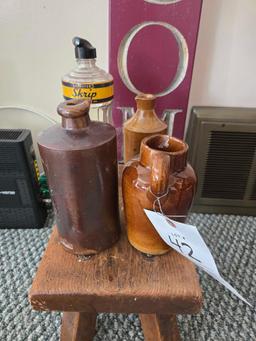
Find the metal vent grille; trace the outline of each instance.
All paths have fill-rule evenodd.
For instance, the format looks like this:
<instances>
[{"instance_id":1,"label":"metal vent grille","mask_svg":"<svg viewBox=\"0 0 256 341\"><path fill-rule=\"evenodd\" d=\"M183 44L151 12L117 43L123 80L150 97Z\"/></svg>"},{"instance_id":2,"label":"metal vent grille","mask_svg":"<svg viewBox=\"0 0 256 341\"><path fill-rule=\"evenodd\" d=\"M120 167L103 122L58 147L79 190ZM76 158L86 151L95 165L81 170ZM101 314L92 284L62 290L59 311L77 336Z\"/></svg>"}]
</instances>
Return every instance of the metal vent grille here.
<instances>
[{"instance_id":1,"label":"metal vent grille","mask_svg":"<svg viewBox=\"0 0 256 341\"><path fill-rule=\"evenodd\" d=\"M35 216L32 208L1 208L0 206L0 228L13 228L15 225L15 228L26 228L33 227L36 225Z\"/></svg>"},{"instance_id":2,"label":"metal vent grille","mask_svg":"<svg viewBox=\"0 0 256 341\"><path fill-rule=\"evenodd\" d=\"M23 130L0 130L0 140L17 140L20 135L21 135L22 131Z\"/></svg>"},{"instance_id":3,"label":"metal vent grille","mask_svg":"<svg viewBox=\"0 0 256 341\"><path fill-rule=\"evenodd\" d=\"M211 131L209 139L209 146L206 163L204 179L202 191L202 197L207 198L238 199L243 200L255 153L256 143L256 133L246 132L218 131ZM252 199L256 197L256 183Z\"/></svg>"},{"instance_id":4,"label":"metal vent grille","mask_svg":"<svg viewBox=\"0 0 256 341\"><path fill-rule=\"evenodd\" d=\"M12 143L2 143L0 147L0 158L1 170L4 169L13 170L17 167L18 163L17 160L18 156L17 152L17 148L16 144Z\"/></svg>"},{"instance_id":5,"label":"metal vent grille","mask_svg":"<svg viewBox=\"0 0 256 341\"><path fill-rule=\"evenodd\" d=\"M250 199L252 200L256 200L256 177L255 175L255 180L251 195Z\"/></svg>"}]
</instances>

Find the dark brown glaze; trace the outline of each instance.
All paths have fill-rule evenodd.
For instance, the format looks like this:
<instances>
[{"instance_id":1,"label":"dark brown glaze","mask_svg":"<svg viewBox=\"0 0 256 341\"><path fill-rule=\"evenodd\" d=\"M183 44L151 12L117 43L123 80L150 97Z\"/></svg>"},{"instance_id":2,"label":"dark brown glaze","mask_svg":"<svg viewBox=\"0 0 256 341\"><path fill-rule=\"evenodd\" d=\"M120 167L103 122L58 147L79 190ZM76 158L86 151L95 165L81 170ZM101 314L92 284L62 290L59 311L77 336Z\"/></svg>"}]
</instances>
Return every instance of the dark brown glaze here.
<instances>
[{"instance_id":1,"label":"dark brown glaze","mask_svg":"<svg viewBox=\"0 0 256 341\"><path fill-rule=\"evenodd\" d=\"M141 145L140 156L140 160L128 163L124 170L122 184L124 205L127 228L128 239L135 248L144 253L155 255L167 252L170 248L159 236L145 214L143 209L160 211L162 210L164 214L177 221L184 222L193 199L196 187L196 176L192 168L187 162L187 154L188 148L187 144L180 140L166 135L156 135L143 139ZM160 208L157 199L158 197L160 202Z\"/></svg>"},{"instance_id":2,"label":"dark brown glaze","mask_svg":"<svg viewBox=\"0 0 256 341\"><path fill-rule=\"evenodd\" d=\"M124 137L124 163L130 160L134 157L139 154L140 149L140 145L143 138L156 134L167 134L167 124L158 118L154 109L156 97L150 94L138 94L135 98L137 105L137 109L135 113L128 121L124 123L123 127Z\"/></svg>"},{"instance_id":3,"label":"dark brown glaze","mask_svg":"<svg viewBox=\"0 0 256 341\"><path fill-rule=\"evenodd\" d=\"M58 107L58 112L62 117L62 126L56 125L42 132L38 137L38 143L42 161L49 185L58 228L59 238L62 245L69 251L76 254L94 254L112 246L117 241L119 234L118 191L116 134L114 128L110 125L105 123L90 121L89 114L90 101L71 100L61 103Z\"/></svg>"}]
</instances>

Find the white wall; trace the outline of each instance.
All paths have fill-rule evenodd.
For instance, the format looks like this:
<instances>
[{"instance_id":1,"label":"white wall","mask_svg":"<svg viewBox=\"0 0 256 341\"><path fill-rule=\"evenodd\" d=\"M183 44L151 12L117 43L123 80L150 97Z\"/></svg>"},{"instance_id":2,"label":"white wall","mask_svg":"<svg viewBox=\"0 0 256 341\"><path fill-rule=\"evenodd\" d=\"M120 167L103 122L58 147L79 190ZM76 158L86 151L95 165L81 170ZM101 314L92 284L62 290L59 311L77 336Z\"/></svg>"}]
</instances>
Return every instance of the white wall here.
<instances>
[{"instance_id":1,"label":"white wall","mask_svg":"<svg viewBox=\"0 0 256 341\"><path fill-rule=\"evenodd\" d=\"M108 40L108 0L77 0L73 1L67 0L0 0L0 105L24 105L40 112L51 114L55 112L56 106L62 99L60 77L72 68L75 62L73 48L71 40L75 35L79 35L89 40L97 49L99 67L107 68L108 62L108 54L107 50Z\"/></svg>"},{"instance_id":2,"label":"white wall","mask_svg":"<svg viewBox=\"0 0 256 341\"><path fill-rule=\"evenodd\" d=\"M256 22L256 0L204 0L198 43L189 103L189 107L196 105L231 106L256 107L256 30L255 26Z\"/></svg>"},{"instance_id":3,"label":"white wall","mask_svg":"<svg viewBox=\"0 0 256 341\"><path fill-rule=\"evenodd\" d=\"M97 49L98 65L104 68L108 66L108 0L77 0L73 1L67 0L0 0L0 128L27 128L31 130L40 170L42 170L36 141L38 133L53 124L46 119L36 115L29 110L45 115L46 114L55 120L60 120L56 112L56 106L62 101L61 82L62 75L70 71L75 64L75 59L72 38L77 35L88 39ZM13 106L22 107L28 110L15 109ZM9 109L2 109L7 106L13 107Z\"/></svg>"}]
</instances>

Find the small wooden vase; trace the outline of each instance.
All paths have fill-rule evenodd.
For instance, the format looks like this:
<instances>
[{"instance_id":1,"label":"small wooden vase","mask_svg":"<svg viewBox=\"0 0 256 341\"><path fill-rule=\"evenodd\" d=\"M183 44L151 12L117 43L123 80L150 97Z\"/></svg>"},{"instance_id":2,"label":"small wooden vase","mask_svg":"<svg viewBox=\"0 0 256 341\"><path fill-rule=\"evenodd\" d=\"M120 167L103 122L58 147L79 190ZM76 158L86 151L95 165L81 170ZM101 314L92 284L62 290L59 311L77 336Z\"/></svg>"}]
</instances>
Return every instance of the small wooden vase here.
<instances>
[{"instance_id":1,"label":"small wooden vase","mask_svg":"<svg viewBox=\"0 0 256 341\"><path fill-rule=\"evenodd\" d=\"M129 120L125 122L123 126L124 142L124 163L130 160L134 157L139 154L140 146L142 139L148 136L156 134L167 134L167 124L158 118L154 109L156 97L150 94L139 94L135 98L137 105L137 110L133 116Z\"/></svg>"},{"instance_id":2,"label":"small wooden vase","mask_svg":"<svg viewBox=\"0 0 256 341\"><path fill-rule=\"evenodd\" d=\"M140 160L129 163L124 169L122 183L123 196L128 238L130 242L135 248L144 253L154 255L160 255L168 252L170 248L160 237L148 219L143 209L162 211L164 214L177 221L184 222L193 199L196 187L196 176L193 169L187 162L187 157L188 145L182 141L173 137L166 135L156 135L143 139L141 145L140 156Z\"/></svg>"}]
</instances>

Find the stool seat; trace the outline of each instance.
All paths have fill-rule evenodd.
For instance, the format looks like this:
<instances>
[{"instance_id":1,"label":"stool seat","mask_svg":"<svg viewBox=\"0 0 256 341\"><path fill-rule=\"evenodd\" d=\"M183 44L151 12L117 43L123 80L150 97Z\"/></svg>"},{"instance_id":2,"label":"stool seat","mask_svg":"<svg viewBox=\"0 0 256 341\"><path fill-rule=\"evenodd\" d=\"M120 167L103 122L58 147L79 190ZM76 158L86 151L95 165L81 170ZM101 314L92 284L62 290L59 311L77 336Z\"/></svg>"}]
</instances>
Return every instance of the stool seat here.
<instances>
[{"instance_id":1,"label":"stool seat","mask_svg":"<svg viewBox=\"0 0 256 341\"><path fill-rule=\"evenodd\" d=\"M58 242L56 228L54 228L44 255L40 264L30 292L30 299L32 307L36 310L85 311L128 313L132 312L143 313L173 313L178 314L199 312L202 301L202 295L194 265L172 249L168 254L149 258L136 250L129 244L124 232L114 247L105 251L86 260L78 259L80 257L67 253Z\"/></svg>"},{"instance_id":2,"label":"stool seat","mask_svg":"<svg viewBox=\"0 0 256 341\"><path fill-rule=\"evenodd\" d=\"M58 241L58 233L55 226L44 254L40 263L29 294L30 302L34 310L51 311L60 311L65 312L62 321L61 340L66 341L91 340L95 332L96 315L100 312L125 313L139 313L146 341L179 340L179 333L176 322L176 314L187 314L199 312L202 304L202 295L195 267L191 262L173 250L163 256L148 257L134 249L128 242L123 222L122 232L120 239L112 248L86 259L71 254L64 250Z\"/></svg>"}]
</instances>

